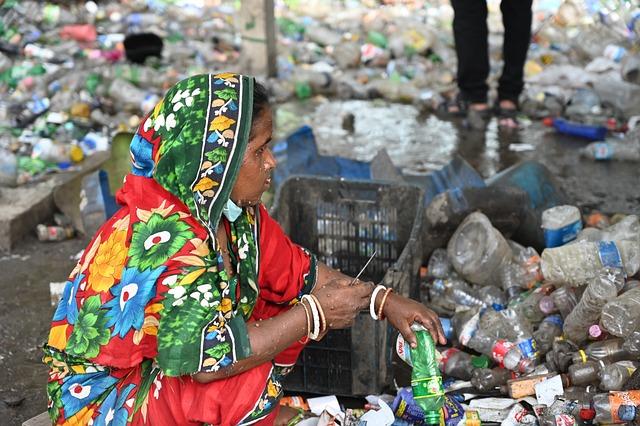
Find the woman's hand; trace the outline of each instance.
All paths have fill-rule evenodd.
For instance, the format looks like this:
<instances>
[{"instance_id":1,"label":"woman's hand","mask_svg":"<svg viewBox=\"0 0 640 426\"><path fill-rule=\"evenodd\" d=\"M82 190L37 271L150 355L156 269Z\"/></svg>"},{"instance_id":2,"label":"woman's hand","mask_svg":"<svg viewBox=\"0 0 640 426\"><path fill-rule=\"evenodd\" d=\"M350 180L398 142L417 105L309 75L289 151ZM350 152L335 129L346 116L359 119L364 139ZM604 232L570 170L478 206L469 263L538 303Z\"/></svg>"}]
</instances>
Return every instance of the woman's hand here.
<instances>
[{"instance_id":1,"label":"woman's hand","mask_svg":"<svg viewBox=\"0 0 640 426\"><path fill-rule=\"evenodd\" d=\"M389 321L402 335L411 347L415 348L417 344L416 338L411 326L414 322L423 325L430 333L435 343L446 344L446 337L437 314L423 305L422 303L391 293L388 297L384 306L383 312Z\"/></svg>"},{"instance_id":2,"label":"woman's hand","mask_svg":"<svg viewBox=\"0 0 640 426\"><path fill-rule=\"evenodd\" d=\"M347 328L353 325L355 318L361 310L364 310L369 304L372 287L365 285L350 285L350 279L338 278L332 280L313 292L320 304L325 314L328 329L338 329Z\"/></svg>"}]
</instances>

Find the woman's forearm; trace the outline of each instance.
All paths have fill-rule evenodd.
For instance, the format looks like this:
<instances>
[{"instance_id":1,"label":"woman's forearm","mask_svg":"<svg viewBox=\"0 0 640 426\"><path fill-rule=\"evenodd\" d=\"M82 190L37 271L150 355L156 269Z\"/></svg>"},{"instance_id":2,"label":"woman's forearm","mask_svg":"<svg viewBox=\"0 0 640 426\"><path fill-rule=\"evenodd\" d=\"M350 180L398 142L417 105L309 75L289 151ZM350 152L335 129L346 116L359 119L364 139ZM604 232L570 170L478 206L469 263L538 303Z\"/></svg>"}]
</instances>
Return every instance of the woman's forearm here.
<instances>
[{"instance_id":1,"label":"woman's forearm","mask_svg":"<svg viewBox=\"0 0 640 426\"><path fill-rule=\"evenodd\" d=\"M251 356L236 362L215 372L203 372L197 373L193 376L195 380L201 383L206 383L236 375L274 359L276 355L307 335L307 319L304 307L297 305L290 309L272 318L247 324L248 334L252 352Z\"/></svg>"}]
</instances>

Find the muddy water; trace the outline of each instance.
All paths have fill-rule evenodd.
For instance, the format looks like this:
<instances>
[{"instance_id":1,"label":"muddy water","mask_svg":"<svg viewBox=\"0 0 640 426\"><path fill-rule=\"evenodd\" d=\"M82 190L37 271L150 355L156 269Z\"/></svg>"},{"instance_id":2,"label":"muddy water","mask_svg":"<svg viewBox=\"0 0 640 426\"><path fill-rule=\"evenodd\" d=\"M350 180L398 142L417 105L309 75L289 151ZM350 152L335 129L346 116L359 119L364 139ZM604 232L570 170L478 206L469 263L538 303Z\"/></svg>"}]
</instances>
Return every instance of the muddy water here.
<instances>
[{"instance_id":1,"label":"muddy water","mask_svg":"<svg viewBox=\"0 0 640 426\"><path fill-rule=\"evenodd\" d=\"M328 155L339 155L363 161L371 160L379 149L386 148L393 162L407 174L420 175L443 166L456 154L461 155L486 178L523 160L537 160L546 165L557 178L560 184L574 202L587 210L599 209L605 212L639 212L640 195L634 188L638 177L637 166L632 163L598 163L579 157L579 150L588 143L582 140L559 135L552 129L546 128L539 123L523 123L522 130L506 131L500 130L496 119L492 119L483 131L467 130L462 120L444 121L432 115L421 115L410 105L391 104L381 101L313 101L283 104L277 111L277 135L282 137L302 124L309 124L314 130L320 153ZM353 113L355 120L352 134L341 127L342 117L347 113ZM530 144L533 150L520 152L512 150L523 144Z\"/></svg>"},{"instance_id":2,"label":"muddy water","mask_svg":"<svg viewBox=\"0 0 640 426\"><path fill-rule=\"evenodd\" d=\"M277 135L283 136L303 124L312 125L322 154L339 155L361 160L370 160L379 148L386 148L391 158L405 173L422 174L446 164L454 154L460 154L486 177L522 160L533 159L543 162L557 178L572 200L585 209L598 209L608 212L640 212L640 194L637 190L637 165L628 163L595 163L579 158L578 150L585 145L584 141L561 137L537 124L514 133L500 132L494 119L484 131L467 131L460 122L449 123L430 116L420 116L413 107L376 102L353 101L313 102L284 104L277 111ZM48 245L28 238L15 252L13 257L0 257L0 372L0 424L18 424L46 409L45 392L46 370L40 363L41 352L38 346L45 340L52 313L48 286L51 281L64 281L76 262L69 258L85 246L85 242L76 240ZM355 115L353 134L341 129L341 117L346 111ZM508 146L515 143L531 143L535 149L529 152L512 152Z\"/></svg>"}]
</instances>

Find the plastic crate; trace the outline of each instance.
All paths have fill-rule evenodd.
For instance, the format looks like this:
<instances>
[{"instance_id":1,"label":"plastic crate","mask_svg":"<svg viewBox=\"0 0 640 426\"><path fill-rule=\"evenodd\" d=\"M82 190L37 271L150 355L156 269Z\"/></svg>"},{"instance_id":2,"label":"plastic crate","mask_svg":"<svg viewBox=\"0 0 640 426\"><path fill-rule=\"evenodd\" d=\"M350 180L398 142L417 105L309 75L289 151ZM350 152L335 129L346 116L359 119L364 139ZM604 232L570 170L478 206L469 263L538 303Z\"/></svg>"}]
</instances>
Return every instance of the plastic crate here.
<instances>
[{"instance_id":1,"label":"plastic crate","mask_svg":"<svg viewBox=\"0 0 640 426\"><path fill-rule=\"evenodd\" d=\"M419 270L422 259L423 193L421 189L414 186L366 181L350 181L318 177L292 177L285 181L278 191L273 215L293 241L318 255L319 260L351 276L356 276L375 249L377 254L360 278L390 286L397 293L407 296L417 296ZM285 382L285 388L290 391L343 395L364 395L380 392L384 387L393 385L391 363L394 346L391 341L392 333L386 322L375 322L364 312L357 317L353 327L345 330L332 330L322 341L310 343L302 353L294 369Z\"/></svg>"}]
</instances>

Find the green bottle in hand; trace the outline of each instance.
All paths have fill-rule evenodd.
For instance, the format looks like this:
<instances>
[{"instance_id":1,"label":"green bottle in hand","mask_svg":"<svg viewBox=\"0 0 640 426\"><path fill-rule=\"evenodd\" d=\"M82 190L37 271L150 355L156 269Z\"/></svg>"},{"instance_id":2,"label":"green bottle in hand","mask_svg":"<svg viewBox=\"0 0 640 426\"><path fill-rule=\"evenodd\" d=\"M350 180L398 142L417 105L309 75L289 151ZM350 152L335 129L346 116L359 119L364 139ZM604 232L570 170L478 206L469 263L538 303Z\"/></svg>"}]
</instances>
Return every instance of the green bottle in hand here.
<instances>
[{"instance_id":1,"label":"green bottle in hand","mask_svg":"<svg viewBox=\"0 0 640 426\"><path fill-rule=\"evenodd\" d=\"M414 400L421 407L425 414L425 423L429 425L440 425L441 410L444 404L444 392L442 384L442 379L436 358L435 344L429 332L422 327L418 327L414 326L413 329L416 335L417 341L417 347L410 349L412 366L413 365L411 382Z\"/></svg>"}]
</instances>

